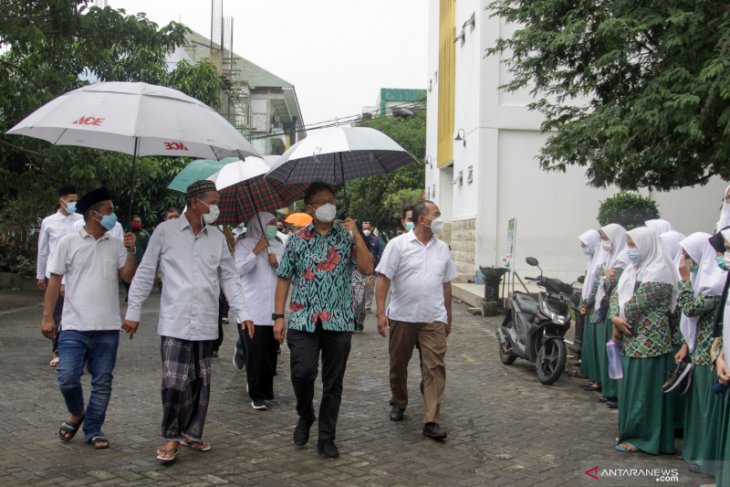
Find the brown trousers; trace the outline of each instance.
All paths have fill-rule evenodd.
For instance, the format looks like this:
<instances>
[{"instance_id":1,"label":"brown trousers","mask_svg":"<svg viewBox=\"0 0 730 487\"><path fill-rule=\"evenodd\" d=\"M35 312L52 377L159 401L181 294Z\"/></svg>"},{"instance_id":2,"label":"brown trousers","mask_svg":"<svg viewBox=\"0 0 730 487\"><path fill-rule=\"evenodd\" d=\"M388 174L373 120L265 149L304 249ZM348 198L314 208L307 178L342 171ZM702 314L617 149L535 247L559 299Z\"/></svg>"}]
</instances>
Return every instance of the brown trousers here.
<instances>
[{"instance_id":1,"label":"brown trousers","mask_svg":"<svg viewBox=\"0 0 730 487\"><path fill-rule=\"evenodd\" d=\"M394 403L400 408L405 410L408 403L407 376L407 367L416 343L420 345L422 361L421 371L423 380L425 409L424 423L434 422L438 424L440 405L445 386L446 376L444 359L447 347L445 329L446 324L441 322L423 323L413 323L390 320L389 344L390 364L390 384Z\"/></svg>"}]
</instances>

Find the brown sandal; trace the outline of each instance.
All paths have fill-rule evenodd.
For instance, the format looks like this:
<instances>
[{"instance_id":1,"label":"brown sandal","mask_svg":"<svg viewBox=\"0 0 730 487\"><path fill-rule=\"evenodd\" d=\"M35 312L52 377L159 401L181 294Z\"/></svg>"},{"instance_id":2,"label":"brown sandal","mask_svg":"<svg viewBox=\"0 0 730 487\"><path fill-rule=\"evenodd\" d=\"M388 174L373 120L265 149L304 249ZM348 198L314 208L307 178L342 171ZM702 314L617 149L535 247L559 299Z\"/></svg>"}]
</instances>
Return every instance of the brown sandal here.
<instances>
[{"instance_id":1,"label":"brown sandal","mask_svg":"<svg viewBox=\"0 0 730 487\"><path fill-rule=\"evenodd\" d=\"M209 442L203 441L194 441L186 439L180 444L199 452L206 452L210 451L212 447Z\"/></svg>"}]
</instances>

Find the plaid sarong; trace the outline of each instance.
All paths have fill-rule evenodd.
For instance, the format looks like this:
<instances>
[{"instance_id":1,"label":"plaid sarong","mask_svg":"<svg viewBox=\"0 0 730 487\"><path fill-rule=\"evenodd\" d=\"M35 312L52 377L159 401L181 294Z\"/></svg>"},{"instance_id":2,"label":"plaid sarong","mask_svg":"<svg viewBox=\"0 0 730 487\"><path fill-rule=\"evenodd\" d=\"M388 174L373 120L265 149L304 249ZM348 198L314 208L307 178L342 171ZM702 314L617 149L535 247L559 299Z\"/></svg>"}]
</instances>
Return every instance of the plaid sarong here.
<instances>
[{"instance_id":1,"label":"plaid sarong","mask_svg":"<svg viewBox=\"0 0 730 487\"><path fill-rule=\"evenodd\" d=\"M213 341L191 341L162 336L161 349L163 372L161 393L163 406L162 435L165 439L182 441L186 438L193 441L201 441L206 417L210 394L210 372Z\"/></svg>"}]
</instances>

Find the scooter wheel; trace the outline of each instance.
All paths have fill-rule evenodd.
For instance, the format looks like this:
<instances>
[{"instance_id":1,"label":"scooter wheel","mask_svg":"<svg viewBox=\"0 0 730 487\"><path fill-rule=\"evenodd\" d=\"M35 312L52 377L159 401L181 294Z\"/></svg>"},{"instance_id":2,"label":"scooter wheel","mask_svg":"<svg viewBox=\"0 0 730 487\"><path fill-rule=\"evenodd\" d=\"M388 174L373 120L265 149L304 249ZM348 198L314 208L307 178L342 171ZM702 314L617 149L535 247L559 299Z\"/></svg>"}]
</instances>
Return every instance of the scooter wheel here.
<instances>
[{"instance_id":1,"label":"scooter wheel","mask_svg":"<svg viewBox=\"0 0 730 487\"><path fill-rule=\"evenodd\" d=\"M536 363L536 370L538 379L542 384L549 385L553 384L562 374L564 370L567 356L566 347L564 341L558 338L552 338L545 341L545 342L538 352Z\"/></svg>"}]
</instances>

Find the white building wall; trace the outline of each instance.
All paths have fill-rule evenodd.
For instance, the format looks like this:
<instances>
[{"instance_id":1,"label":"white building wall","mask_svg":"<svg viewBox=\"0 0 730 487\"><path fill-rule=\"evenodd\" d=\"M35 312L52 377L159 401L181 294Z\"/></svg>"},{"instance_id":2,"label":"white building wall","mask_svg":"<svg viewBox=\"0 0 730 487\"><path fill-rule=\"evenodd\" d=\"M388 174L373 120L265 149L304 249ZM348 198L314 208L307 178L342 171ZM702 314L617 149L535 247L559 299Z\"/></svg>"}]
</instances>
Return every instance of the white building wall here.
<instances>
[{"instance_id":1,"label":"white building wall","mask_svg":"<svg viewBox=\"0 0 730 487\"><path fill-rule=\"evenodd\" d=\"M457 1L456 30L458 36L464 21L475 11L475 31L467 29L464 44L456 43L455 135L460 127L465 130L467 145L454 141L454 166L448 168L436 169L437 108L438 90L434 74L438 69L439 1L430 0L428 78L433 89L428 93L427 153L434 161L426 173L427 196L436 184L436 197L430 196L440 207L445 219L455 222L475 218L475 260L477 265L501 265L505 253L507 225L510 218L517 218L515 265L519 275L534 275L535 270L523 263L526 256L538 257L546 274L570 281L574 280L584 269L585 258L579 248L577 238L585 230L598 227L597 216L600 203L618 191L615 187L600 189L588 186L583 167L570 167L566 173L541 171L536 156L549 135L540 133L541 114L527 110L526 106L532 99L527 89L514 93L503 92L497 88L509 80L510 72L497 56L484 57L484 52L498 37L511 34L514 28L498 18L492 18L486 8L490 0L461 0ZM720 203L726 183L716 178L704 187L687 188L667 193L654 192L650 195L657 201L661 217L670 221L676 229L686 234L696 231L711 231L718 216ZM474 164L473 184L465 182L469 164ZM464 174L464 185L452 184L462 169Z\"/></svg>"}]
</instances>

